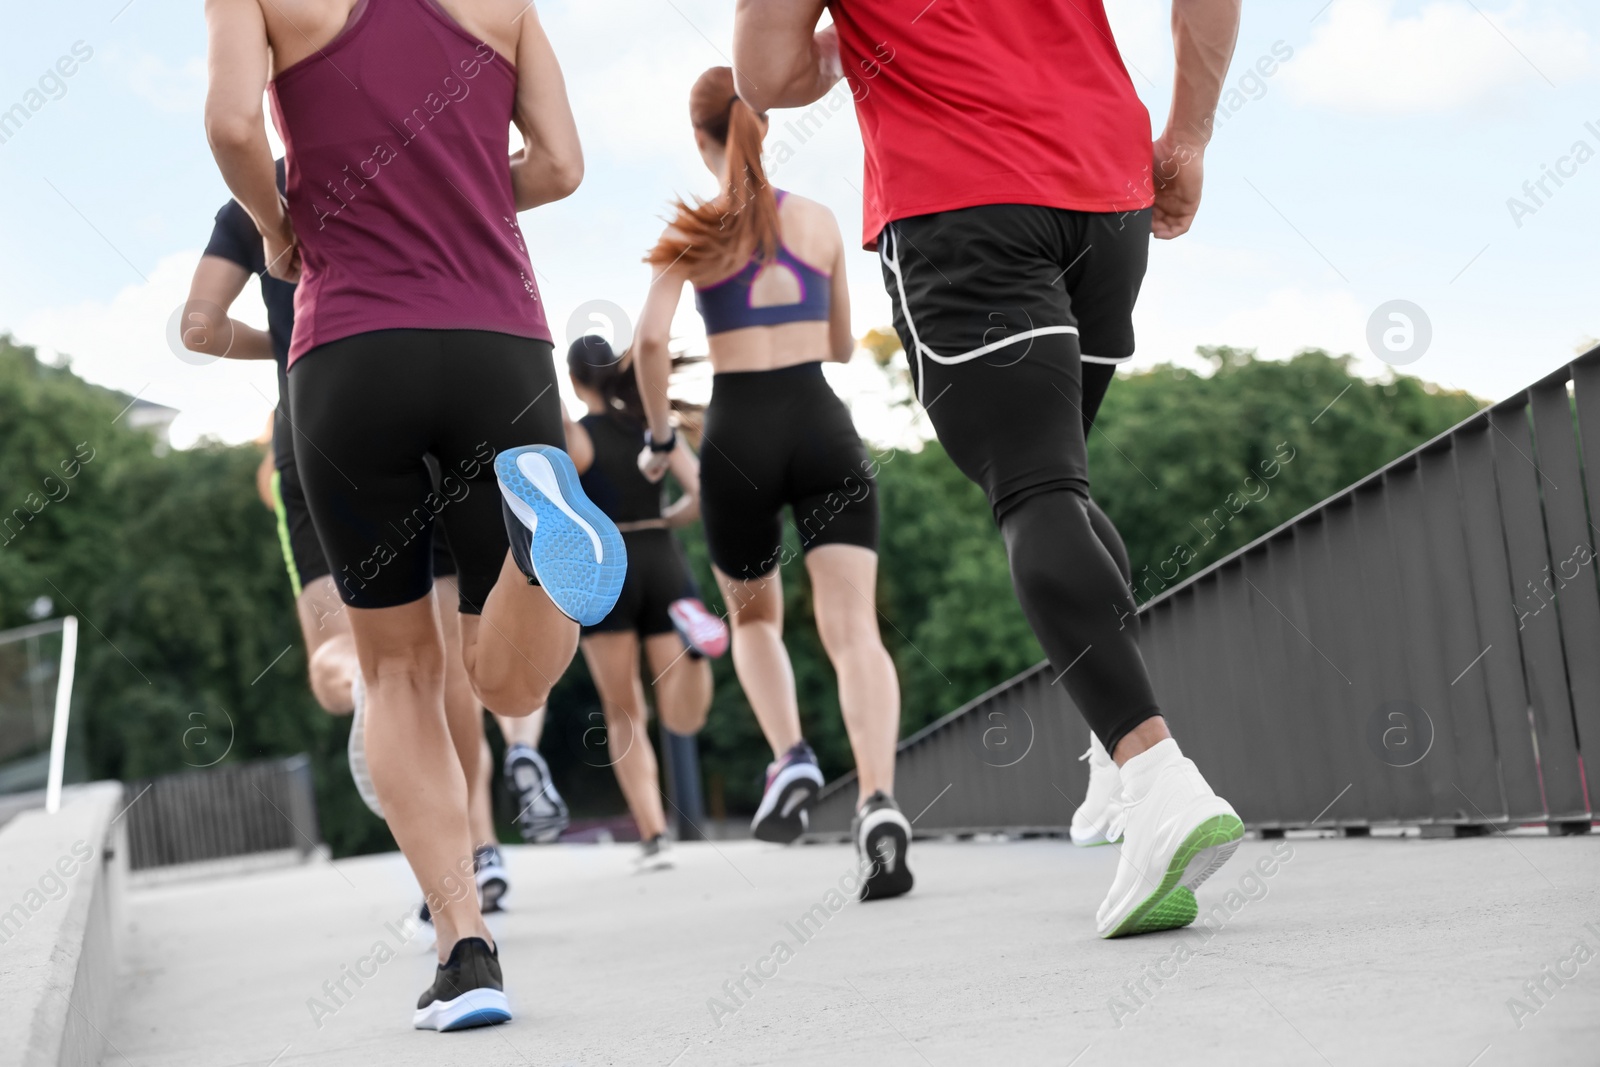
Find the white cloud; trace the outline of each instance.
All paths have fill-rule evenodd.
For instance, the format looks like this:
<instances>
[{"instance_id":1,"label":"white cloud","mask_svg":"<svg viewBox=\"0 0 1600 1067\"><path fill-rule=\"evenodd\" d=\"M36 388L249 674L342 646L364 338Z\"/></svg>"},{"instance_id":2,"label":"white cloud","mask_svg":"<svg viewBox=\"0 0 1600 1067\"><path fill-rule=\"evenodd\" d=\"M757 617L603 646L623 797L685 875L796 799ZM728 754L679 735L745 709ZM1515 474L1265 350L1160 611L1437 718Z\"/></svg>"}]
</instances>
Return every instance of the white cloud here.
<instances>
[{"instance_id":1,"label":"white cloud","mask_svg":"<svg viewBox=\"0 0 1600 1067\"><path fill-rule=\"evenodd\" d=\"M1302 348L1319 347L1335 354L1351 353L1360 356L1365 350L1365 324L1371 309L1362 305L1351 293L1341 290L1304 290L1293 286L1270 291L1262 302L1224 316L1210 327L1214 343L1257 349L1261 358L1286 359ZM1377 359L1371 359L1374 371L1379 365Z\"/></svg>"},{"instance_id":2,"label":"white cloud","mask_svg":"<svg viewBox=\"0 0 1600 1067\"><path fill-rule=\"evenodd\" d=\"M150 52L130 53L118 48L109 50L108 63L127 84L133 95L161 111L172 113L196 113L202 110L207 88L206 62L203 56L194 56L172 63Z\"/></svg>"},{"instance_id":3,"label":"white cloud","mask_svg":"<svg viewBox=\"0 0 1600 1067\"><path fill-rule=\"evenodd\" d=\"M190 250L163 256L145 282L124 288L108 302L92 301L39 310L27 317L15 333L20 342L36 345L44 355L70 357L74 372L88 380L181 411L170 432L173 445L186 448L207 435L235 444L258 435L277 398L275 367L271 361L220 360L201 367L180 359L167 345L167 321L185 300L199 250ZM257 288L250 284L232 310L241 321L264 328L266 319Z\"/></svg>"},{"instance_id":4,"label":"white cloud","mask_svg":"<svg viewBox=\"0 0 1600 1067\"><path fill-rule=\"evenodd\" d=\"M1295 59L1284 67L1283 78L1298 101L1357 113L1410 114L1443 112L1483 103L1511 90L1549 80L1559 85L1584 76L1590 63L1590 41L1586 33L1551 16L1533 17L1521 1L1499 11L1483 11L1465 0L1434 0L1412 16L1396 16L1394 0L1335 0L1314 31L1312 41L1298 50Z\"/></svg>"}]
</instances>

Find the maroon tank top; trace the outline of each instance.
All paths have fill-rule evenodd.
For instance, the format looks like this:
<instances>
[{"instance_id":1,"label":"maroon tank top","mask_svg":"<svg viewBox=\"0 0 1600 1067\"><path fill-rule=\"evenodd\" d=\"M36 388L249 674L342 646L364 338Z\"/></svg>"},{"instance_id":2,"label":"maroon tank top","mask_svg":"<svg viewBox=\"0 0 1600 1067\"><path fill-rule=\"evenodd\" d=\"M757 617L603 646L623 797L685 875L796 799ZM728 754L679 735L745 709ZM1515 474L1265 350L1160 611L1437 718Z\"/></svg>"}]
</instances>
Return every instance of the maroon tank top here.
<instances>
[{"instance_id":1,"label":"maroon tank top","mask_svg":"<svg viewBox=\"0 0 1600 1067\"><path fill-rule=\"evenodd\" d=\"M551 336L514 205L509 158L517 72L512 64L464 29L431 0L361 0L340 35L318 52L280 73L270 85L274 120L287 149L287 200L302 252L303 275L295 297L296 320L288 364L318 345L365 332L395 328L484 330L549 341Z\"/></svg>"}]
</instances>

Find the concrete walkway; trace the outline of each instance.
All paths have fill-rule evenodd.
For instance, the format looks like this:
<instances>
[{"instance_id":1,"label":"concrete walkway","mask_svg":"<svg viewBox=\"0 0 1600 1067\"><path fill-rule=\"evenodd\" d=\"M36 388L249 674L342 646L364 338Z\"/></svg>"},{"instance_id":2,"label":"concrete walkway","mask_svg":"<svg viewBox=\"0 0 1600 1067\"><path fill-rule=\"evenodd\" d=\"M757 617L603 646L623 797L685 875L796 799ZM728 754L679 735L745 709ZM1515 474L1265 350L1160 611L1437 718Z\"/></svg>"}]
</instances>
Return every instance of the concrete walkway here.
<instances>
[{"instance_id":1,"label":"concrete walkway","mask_svg":"<svg viewBox=\"0 0 1600 1067\"><path fill-rule=\"evenodd\" d=\"M919 888L905 900L829 909L829 892L854 864L847 846L774 847L747 842L679 847L674 870L634 875L627 845L509 849L513 910L493 918L517 1021L497 1028L447 1036L410 1030L410 1013L434 966L426 930L379 964L374 947L400 943L417 893L401 858L391 855L134 892L118 1016L105 1064L171 1067L346 1065L852 1065L928 1067L1040 1065L1230 1064L1479 1067L1600 1063L1600 835L1563 839L1522 836L1435 842L1412 839L1251 841L1199 894L1217 932L1168 933L1106 943L1093 937L1093 917L1117 859L1111 848L1076 850L1058 841L918 842L913 853ZM746 971L776 975L733 995L724 984ZM376 975L328 995L348 967ZM1549 967L1544 993L1523 988ZM798 920L817 904L826 919Z\"/></svg>"}]
</instances>

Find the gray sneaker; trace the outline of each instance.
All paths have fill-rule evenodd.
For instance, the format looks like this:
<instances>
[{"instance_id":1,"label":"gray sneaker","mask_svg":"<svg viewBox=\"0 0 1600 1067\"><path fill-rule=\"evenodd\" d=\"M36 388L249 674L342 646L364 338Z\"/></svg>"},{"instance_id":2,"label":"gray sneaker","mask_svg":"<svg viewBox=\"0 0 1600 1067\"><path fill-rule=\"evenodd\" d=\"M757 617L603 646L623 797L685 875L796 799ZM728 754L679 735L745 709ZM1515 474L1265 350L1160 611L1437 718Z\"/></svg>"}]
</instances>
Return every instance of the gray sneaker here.
<instances>
[{"instance_id":1,"label":"gray sneaker","mask_svg":"<svg viewBox=\"0 0 1600 1067\"><path fill-rule=\"evenodd\" d=\"M507 749L504 762L505 784L517 812L516 821L525 841L529 843L553 843L570 822L568 809L555 786L550 771L541 754L529 745L516 744Z\"/></svg>"},{"instance_id":2,"label":"gray sneaker","mask_svg":"<svg viewBox=\"0 0 1600 1067\"><path fill-rule=\"evenodd\" d=\"M859 895L862 901L881 899L902 895L910 891L913 885L913 877L907 864L907 854L912 834L909 824L892 798L880 789L868 797L854 817L852 835L859 858L871 865Z\"/></svg>"}]
</instances>

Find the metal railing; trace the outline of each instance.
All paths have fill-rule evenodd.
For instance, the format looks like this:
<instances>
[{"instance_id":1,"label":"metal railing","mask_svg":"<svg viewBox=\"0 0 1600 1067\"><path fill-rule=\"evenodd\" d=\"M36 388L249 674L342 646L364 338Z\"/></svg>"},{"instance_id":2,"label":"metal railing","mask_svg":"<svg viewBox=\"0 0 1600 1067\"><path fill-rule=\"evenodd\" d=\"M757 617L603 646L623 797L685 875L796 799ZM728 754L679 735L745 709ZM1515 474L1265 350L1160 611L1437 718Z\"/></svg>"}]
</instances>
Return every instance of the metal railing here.
<instances>
[{"instance_id":1,"label":"metal railing","mask_svg":"<svg viewBox=\"0 0 1600 1067\"><path fill-rule=\"evenodd\" d=\"M225 765L126 783L125 790L131 870L137 870L292 849L308 855L321 841L309 758L304 754L286 758Z\"/></svg>"},{"instance_id":2,"label":"metal railing","mask_svg":"<svg viewBox=\"0 0 1600 1067\"><path fill-rule=\"evenodd\" d=\"M1587 831L1592 816L1579 739L1600 740L1600 589L1595 548L1600 516L1600 347L1503 402L1493 405L1143 605L1141 645L1163 708L1183 746L1250 827L1263 830L1408 824L1470 834L1493 824L1547 822L1554 831ZM1087 729L1063 688L1042 663L908 738L898 748L896 793L918 833L1059 831L1066 827L1087 786ZM812 812L812 833L822 837L847 831L855 797L854 774L830 784Z\"/></svg>"}]
</instances>

